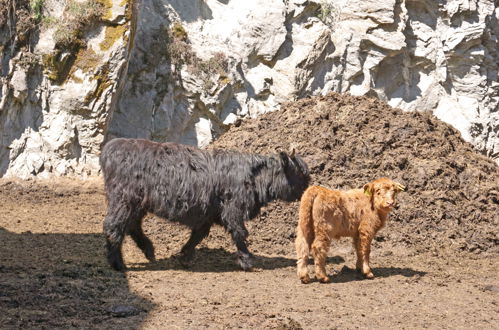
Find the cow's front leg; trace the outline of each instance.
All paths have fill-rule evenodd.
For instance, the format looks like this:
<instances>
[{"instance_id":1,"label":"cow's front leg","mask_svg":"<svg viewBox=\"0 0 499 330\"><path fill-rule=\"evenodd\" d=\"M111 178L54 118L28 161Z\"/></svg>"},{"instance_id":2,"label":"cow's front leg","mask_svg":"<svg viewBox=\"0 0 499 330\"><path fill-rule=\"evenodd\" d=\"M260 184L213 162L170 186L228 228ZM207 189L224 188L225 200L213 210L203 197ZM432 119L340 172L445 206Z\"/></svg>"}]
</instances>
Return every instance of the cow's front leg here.
<instances>
[{"instance_id":1,"label":"cow's front leg","mask_svg":"<svg viewBox=\"0 0 499 330\"><path fill-rule=\"evenodd\" d=\"M247 248L246 241L248 234L243 222L242 222L233 227L228 229L229 233L230 233L235 244L237 248L237 252L238 262L242 269L249 272L252 268L252 255Z\"/></svg>"}]
</instances>

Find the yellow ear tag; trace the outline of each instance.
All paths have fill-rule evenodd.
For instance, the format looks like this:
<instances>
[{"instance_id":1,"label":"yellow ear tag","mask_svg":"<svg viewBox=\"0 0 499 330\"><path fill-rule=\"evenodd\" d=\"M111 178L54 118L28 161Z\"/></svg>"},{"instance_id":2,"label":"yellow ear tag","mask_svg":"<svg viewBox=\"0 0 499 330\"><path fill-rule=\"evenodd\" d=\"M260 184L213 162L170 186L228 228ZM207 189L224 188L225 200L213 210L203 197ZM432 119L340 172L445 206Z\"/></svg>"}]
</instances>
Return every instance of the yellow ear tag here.
<instances>
[{"instance_id":1,"label":"yellow ear tag","mask_svg":"<svg viewBox=\"0 0 499 330\"><path fill-rule=\"evenodd\" d=\"M405 191L405 186L401 185L403 184L398 184L397 182L396 187L401 191Z\"/></svg>"},{"instance_id":2,"label":"yellow ear tag","mask_svg":"<svg viewBox=\"0 0 499 330\"><path fill-rule=\"evenodd\" d=\"M371 196L371 192L368 190L364 190L364 194L367 196Z\"/></svg>"}]
</instances>

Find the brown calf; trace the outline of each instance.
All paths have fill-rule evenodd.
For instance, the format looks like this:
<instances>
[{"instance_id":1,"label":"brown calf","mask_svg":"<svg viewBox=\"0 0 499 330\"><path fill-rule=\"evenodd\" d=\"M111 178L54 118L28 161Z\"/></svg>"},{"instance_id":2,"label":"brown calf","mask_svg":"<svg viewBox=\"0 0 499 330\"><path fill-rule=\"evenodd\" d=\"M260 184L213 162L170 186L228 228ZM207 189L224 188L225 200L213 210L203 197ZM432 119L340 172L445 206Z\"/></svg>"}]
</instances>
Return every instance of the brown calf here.
<instances>
[{"instance_id":1,"label":"brown calf","mask_svg":"<svg viewBox=\"0 0 499 330\"><path fill-rule=\"evenodd\" d=\"M386 178L381 178L366 184L363 188L345 191L332 190L318 186L310 186L302 196L299 213L299 222L297 228L297 235L295 243L297 254L297 274L303 283L309 283L310 279L307 268L309 253L310 251L314 259L316 278L321 282L325 283L330 281L325 269L325 263L331 240L343 237L352 237L357 256L356 268L367 278L375 278L369 265L370 245L376 233L385 225L389 213L395 204L395 198L397 193L405 189L403 185Z\"/></svg>"}]
</instances>

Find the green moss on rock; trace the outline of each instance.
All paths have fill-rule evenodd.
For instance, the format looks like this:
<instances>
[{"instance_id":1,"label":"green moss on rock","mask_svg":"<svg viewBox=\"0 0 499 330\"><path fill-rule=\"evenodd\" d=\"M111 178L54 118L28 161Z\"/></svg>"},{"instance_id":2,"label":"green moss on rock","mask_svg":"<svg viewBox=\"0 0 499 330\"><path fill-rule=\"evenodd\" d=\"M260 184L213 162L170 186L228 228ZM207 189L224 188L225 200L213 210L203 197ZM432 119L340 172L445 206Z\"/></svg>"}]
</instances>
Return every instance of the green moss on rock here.
<instances>
[{"instance_id":1,"label":"green moss on rock","mask_svg":"<svg viewBox=\"0 0 499 330\"><path fill-rule=\"evenodd\" d=\"M124 35L126 31L126 26L124 25L120 25L116 26L110 26L106 27L104 39L100 44L100 48L102 51L106 51L110 49L114 43Z\"/></svg>"}]
</instances>

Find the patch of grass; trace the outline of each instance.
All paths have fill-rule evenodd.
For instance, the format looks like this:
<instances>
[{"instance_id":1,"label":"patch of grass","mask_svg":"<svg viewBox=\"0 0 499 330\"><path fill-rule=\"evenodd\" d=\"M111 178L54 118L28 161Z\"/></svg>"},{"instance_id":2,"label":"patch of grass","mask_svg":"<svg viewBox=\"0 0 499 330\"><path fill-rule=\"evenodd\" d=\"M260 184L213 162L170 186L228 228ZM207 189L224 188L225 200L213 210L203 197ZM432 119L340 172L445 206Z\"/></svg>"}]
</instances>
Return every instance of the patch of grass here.
<instances>
[{"instance_id":1,"label":"patch of grass","mask_svg":"<svg viewBox=\"0 0 499 330\"><path fill-rule=\"evenodd\" d=\"M79 69L86 73L91 71L98 67L101 62L102 57L95 52L92 48L81 48L76 56L75 64L74 62L72 73L75 69Z\"/></svg>"},{"instance_id":2,"label":"patch of grass","mask_svg":"<svg viewBox=\"0 0 499 330\"><path fill-rule=\"evenodd\" d=\"M183 26L179 22L175 22L171 28L170 31L171 36L176 40L187 42L187 33Z\"/></svg>"},{"instance_id":3,"label":"patch of grass","mask_svg":"<svg viewBox=\"0 0 499 330\"><path fill-rule=\"evenodd\" d=\"M30 6L32 14L33 19L34 18L37 23L40 23L42 20L44 16L43 13L43 9L45 1L46 0L30 0Z\"/></svg>"},{"instance_id":4,"label":"patch of grass","mask_svg":"<svg viewBox=\"0 0 499 330\"><path fill-rule=\"evenodd\" d=\"M218 75L218 83L225 84L229 82L228 75L228 65L226 55L220 52L215 53L210 59L204 60L198 57L194 52L189 42L187 33L181 24L177 22L167 31L169 40L168 51L171 63L175 65L177 69L186 64L189 72L202 80L204 89L207 90L211 90L214 86L216 82L213 78Z\"/></svg>"},{"instance_id":5,"label":"patch of grass","mask_svg":"<svg viewBox=\"0 0 499 330\"><path fill-rule=\"evenodd\" d=\"M110 20L112 17L112 9L113 5L112 0L96 0L97 2L101 4L103 8L102 19L106 20Z\"/></svg>"},{"instance_id":6,"label":"patch of grass","mask_svg":"<svg viewBox=\"0 0 499 330\"><path fill-rule=\"evenodd\" d=\"M119 26L110 26L106 27L104 40L100 43L100 49L104 51L108 51L111 47L116 41L117 40L123 36L126 31L126 26L122 25L117 25Z\"/></svg>"},{"instance_id":7,"label":"patch of grass","mask_svg":"<svg viewBox=\"0 0 499 330\"><path fill-rule=\"evenodd\" d=\"M97 84L96 89L91 92L85 96L85 98L84 102L87 106L91 101L99 98L105 90L113 84L109 77L109 68L107 64L106 64L95 74L94 79L98 80L97 81Z\"/></svg>"},{"instance_id":8,"label":"patch of grass","mask_svg":"<svg viewBox=\"0 0 499 330\"><path fill-rule=\"evenodd\" d=\"M191 73L200 78L203 82L205 89L210 90L214 87L215 83L212 78L218 74L219 82L223 83L229 81L227 76L227 72L228 68L226 56L220 52L216 52L211 58L207 60L203 60L197 57L193 57L192 63L190 64L189 69Z\"/></svg>"},{"instance_id":9,"label":"patch of grass","mask_svg":"<svg viewBox=\"0 0 499 330\"><path fill-rule=\"evenodd\" d=\"M33 0L0 0L0 28L3 27L4 39L6 40L10 39L11 41L15 40L13 44L16 47L20 47L24 46L28 43L33 32L37 30L42 14L43 1L39 0L36 2L32 3ZM9 42L6 41L4 46L9 47Z\"/></svg>"},{"instance_id":10,"label":"patch of grass","mask_svg":"<svg viewBox=\"0 0 499 330\"><path fill-rule=\"evenodd\" d=\"M321 0L319 10L317 16L322 22L332 28L333 28L336 23L338 20L341 13L341 7L333 1L329 0Z\"/></svg>"},{"instance_id":11,"label":"patch of grass","mask_svg":"<svg viewBox=\"0 0 499 330\"><path fill-rule=\"evenodd\" d=\"M23 52L22 54L16 62L15 64L23 69L28 72L33 70L34 68L40 64L40 59L36 54L29 52Z\"/></svg>"},{"instance_id":12,"label":"patch of grass","mask_svg":"<svg viewBox=\"0 0 499 330\"><path fill-rule=\"evenodd\" d=\"M21 9L16 9L16 17L15 28L18 39L23 44L27 42L32 31L36 30L37 24L35 20L31 15L30 10L23 8L19 8Z\"/></svg>"},{"instance_id":13,"label":"patch of grass","mask_svg":"<svg viewBox=\"0 0 499 330\"><path fill-rule=\"evenodd\" d=\"M49 16L44 16L41 22L42 26L46 27L50 27L55 26L58 22L59 20L57 18Z\"/></svg>"},{"instance_id":14,"label":"patch of grass","mask_svg":"<svg viewBox=\"0 0 499 330\"><path fill-rule=\"evenodd\" d=\"M67 49L81 46L81 38L84 30L93 23L101 18L104 13L104 6L96 0L90 0L83 2L79 2L72 0L68 2L64 11L63 18L56 23L57 26L53 36L56 44L56 48Z\"/></svg>"},{"instance_id":15,"label":"patch of grass","mask_svg":"<svg viewBox=\"0 0 499 330\"><path fill-rule=\"evenodd\" d=\"M48 78L58 84L64 82L74 61L75 57L72 53L64 53L60 50L56 50L49 54L42 54L42 64L44 68L44 72Z\"/></svg>"}]
</instances>

